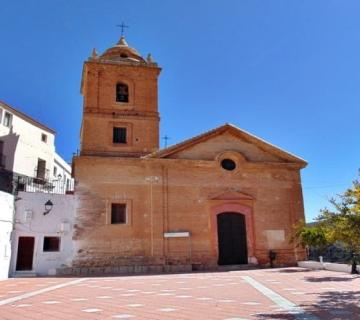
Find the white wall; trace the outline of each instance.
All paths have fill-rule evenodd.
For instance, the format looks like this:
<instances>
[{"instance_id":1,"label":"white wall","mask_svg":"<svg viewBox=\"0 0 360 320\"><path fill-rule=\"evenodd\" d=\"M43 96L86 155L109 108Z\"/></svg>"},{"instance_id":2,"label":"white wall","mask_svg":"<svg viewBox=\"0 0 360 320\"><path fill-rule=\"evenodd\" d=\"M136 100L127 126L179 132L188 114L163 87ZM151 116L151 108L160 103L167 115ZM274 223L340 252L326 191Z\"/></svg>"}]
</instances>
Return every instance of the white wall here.
<instances>
[{"instance_id":1,"label":"white wall","mask_svg":"<svg viewBox=\"0 0 360 320\"><path fill-rule=\"evenodd\" d=\"M58 180L60 184L64 185L64 190L66 190L66 186L70 186L70 190L73 190L74 182L74 180L71 175L71 171L72 169L70 165L56 153L55 152L54 163L54 167L56 167L56 174L54 174L54 169L52 172L52 178Z\"/></svg>"},{"instance_id":2,"label":"white wall","mask_svg":"<svg viewBox=\"0 0 360 320\"><path fill-rule=\"evenodd\" d=\"M298 266L304 268L318 270L325 270L341 272L350 273L351 271L351 265L342 263L343 264L337 263L325 263L327 262L322 263L317 261L312 261L308 260L310 261L298 261ZM358 265L357 268L358 272L360 272L360 265Z\"/></svg>"},{"instance_id":3,"label":"white wall","mask_svg":"<svg viewBox=\"0 0 360 320\"><path fill-rule=\"evenodd\" d=\"M35 243L33 263L33 272L39 275L53 275L56 268L63 266L70 266L73 255L73 244L72 237L74 218L74 212L75 204L73 195L33 193L20 192L18 196L20 200L16 201L16 210L13 240L13 253L11 264L11 274L15 275L18 242L19 236L33 236L35 239ZM43 252L43 242L44 236L56 236L61 238L60 243L60 252ZM44 215L45 208L45 204L49 199L53 204L53 209L46 215Z\"/></svg>"},{"instance_id":4,"label":"white wall","mask_svg":"<svg viewBox=\"0 0 360 320\"><path fill-rule=\"evenodd\" d=\"M0 104L0 109L2 109L2 120L0 124L0 139L4 141L4 148L3 152L6 157L5 169L29 176L33 178L37 165L38 157L46 161L46 169L52 172L54 161L55 148L54 143L55 138L54 134L43 129L27 121L13 113L4 106ZM4 126L4 115L5 111L12 114L12 125L9 127ZM47 135L47 140L45 143L40 139L42 134Z\"/></svg>"},{"instance_id":5,"label":"white wall","mask_svg":"<svg viewBox=\"0 0 360 320\"><path fill-rule=\"evenodd\" d=\"M14 199L13 195L0 191L0 280L6 279L8 277L9 269L11 254L11 245L10 241L13 224L14 204Z\"/></svg>"}]
</instances>

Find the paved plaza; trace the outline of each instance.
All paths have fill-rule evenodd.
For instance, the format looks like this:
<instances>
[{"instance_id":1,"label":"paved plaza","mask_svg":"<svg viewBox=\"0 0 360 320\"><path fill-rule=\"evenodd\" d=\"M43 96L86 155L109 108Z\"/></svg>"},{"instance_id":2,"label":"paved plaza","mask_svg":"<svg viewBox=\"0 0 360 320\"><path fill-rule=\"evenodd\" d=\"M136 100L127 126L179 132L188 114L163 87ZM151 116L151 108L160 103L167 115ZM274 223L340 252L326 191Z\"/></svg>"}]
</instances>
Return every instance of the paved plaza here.
<instances>
[{"instance_id":1,"label":"paved plaza","mask_svg":"<svg viewBox=\"0 0 360 320\"><path fill-rule=\"evenodd\" d=\"M311 320L322 319L360 319L360 277L351 275L327 271L311 271L299 268L285 268L283 269L271 269L202 273L125 276L84 278L15 278L0 282L0 319L34 320L43 319L190 319L217 319L226 320L263 319L307 319Z\"/></svg>"}]
</instances>

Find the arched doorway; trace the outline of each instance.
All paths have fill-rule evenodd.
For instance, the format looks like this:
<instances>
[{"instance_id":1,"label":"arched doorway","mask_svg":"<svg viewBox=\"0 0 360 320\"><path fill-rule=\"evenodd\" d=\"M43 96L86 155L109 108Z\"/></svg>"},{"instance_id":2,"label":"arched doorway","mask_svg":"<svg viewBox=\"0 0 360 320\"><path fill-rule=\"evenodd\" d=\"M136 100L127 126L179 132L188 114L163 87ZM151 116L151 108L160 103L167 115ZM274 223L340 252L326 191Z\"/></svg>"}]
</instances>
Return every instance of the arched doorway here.
<instances>
[{"instance_id":1,"label":"arched doorway","mask_svg":"<svg viewBox=\"0 0 360 320\"><path fill-rule=\"evenodd\" d=\"M218 246L219 251L219 255L218 264L220 265L243 264L248 264L247 242L245 216L242 214L231 212L225 212L217 215Z\"/></svg>"}]
</instances>

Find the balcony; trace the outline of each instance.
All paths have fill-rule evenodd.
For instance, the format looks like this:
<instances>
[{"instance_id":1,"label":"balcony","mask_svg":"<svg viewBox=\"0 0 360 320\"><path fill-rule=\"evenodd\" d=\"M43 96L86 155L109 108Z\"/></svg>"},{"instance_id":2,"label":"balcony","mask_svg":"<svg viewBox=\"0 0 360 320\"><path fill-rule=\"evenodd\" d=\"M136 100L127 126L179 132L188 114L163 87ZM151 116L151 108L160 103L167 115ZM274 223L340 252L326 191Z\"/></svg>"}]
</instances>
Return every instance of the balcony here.
<instances>
[{"instance_id":1,"label":"balcony","mask_svg":"<svg viewBox=\"0 0 360 320\"><path fill-rule=\"evenodd\" d=\"M49 172L50 172L48 168L47 170L45 167L45 163L44 161L44 166L38 167L35 168L34 173L34 180L36 184L45 184L47 180L48 180L50 175Z\"/></svg>"},{"instance_id":2,"label":"balcony","mask_svg":"<svg viewBox=\"0 0 360 320\"><path fill-rule=\"evenodd\" d=\"M55 179L50 179L26 176L3 169L0 168L0 190L10 193L16 194L20 191L29 192L38 192L56 194L73 194L74 190L74 180L72 179L63 180Z\"/></svg>"}]
</instances>

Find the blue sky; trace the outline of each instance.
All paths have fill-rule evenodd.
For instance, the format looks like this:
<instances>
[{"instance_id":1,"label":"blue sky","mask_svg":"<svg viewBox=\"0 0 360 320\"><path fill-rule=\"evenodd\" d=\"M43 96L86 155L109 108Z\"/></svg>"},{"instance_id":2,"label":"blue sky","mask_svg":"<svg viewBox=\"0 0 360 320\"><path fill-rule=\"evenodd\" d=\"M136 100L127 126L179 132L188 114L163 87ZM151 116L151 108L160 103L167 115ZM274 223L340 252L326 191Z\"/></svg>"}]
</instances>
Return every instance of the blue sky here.
<instances>
[{"instance_id":1,"label":"blue sky","mask_svg":"<svg viewBox=\"0 0 360 320\"><path fill-rule=\"evenodd\" d=\"M330 197L343 191L357 175L360 164L360 89L360 1L309 0L305 1L214 0L174 1L72 0L0 1L1 8L0 31L1 46L0 55L0 99L38 119L57 131L57 151L68 161L78 147L82 105L82 98L79 91L82 64L95 46L100 53L118 41L120 30L114 26L124 21L131 27L126 32L127 41L145 56L149 51L163 69L159 84L159 103L161 115L161 135L167 134L172 144L227 122L232 123L266 140L307 160L310 164L302 172L306 214L308 220L317 215L320 209L327 205Z\"/></svg>"}]
</instances>

